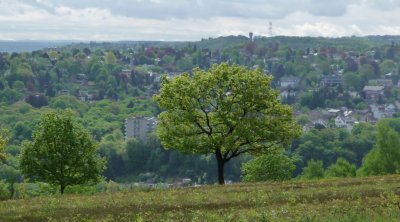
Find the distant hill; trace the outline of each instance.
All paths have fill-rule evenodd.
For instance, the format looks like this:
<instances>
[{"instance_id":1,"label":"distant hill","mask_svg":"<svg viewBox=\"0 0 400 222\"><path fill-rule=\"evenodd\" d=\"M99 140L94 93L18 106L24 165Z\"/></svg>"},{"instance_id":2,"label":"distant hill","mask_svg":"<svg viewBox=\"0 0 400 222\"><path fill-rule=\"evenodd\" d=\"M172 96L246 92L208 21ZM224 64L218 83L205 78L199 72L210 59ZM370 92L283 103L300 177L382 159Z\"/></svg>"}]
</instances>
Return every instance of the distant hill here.
<instances>
[{"instance_id":1,"label":"distant hill","mask_svg":"<svg viewBox=\"0 0 400 222\"><path fill-rule=\"evenodd\" d=\"M0 41L0 52L7 52L11 53L15 52L19 53L20 52L29 52L45 48L63 47L69 44L74 43L74 41Z\"/></svg>"},{"instance_id":2,"label":"distant hill","mask_svg":"<svg viewBox=\"0 0 400 222\"><path fill-rule=\"evenodd\" d=\"M367 49L369 48L393 43L398 44L400 41L400 36L380 36L377 35L373 36L365 36L359 37L355 36L335 38L321 37L308 37L286 36L275 36L271 37L259 36L254 36L254 42L259 46L269 47L272 44L276 44L278 43L295 49L314 48L319 46L330 47L335 47L339 46L344 49ZM94 49L95 48L108 50L109 49L125 49L130 48L134 49L154 47L164 48L169 47L177 49L181 49L190 45L203 49L207 48L211 50L217 49L221 50L238 47L241 47L251 40L246 36L223 36L215 38L204 38L198 41L125 41L103 42L93 42L87 43L69 44L68 47L81 49L88 48ZM0 50L1 48L1 41L0 43Z\"/></svg>"},{"instance_id":3,"label":"distant hill","mask_svg":"<svg viewBox=\"0 0 400 222\"><path fill-rule=\"evenodd\" d=\"M76 41L48 41L44 40L36 41L0 41L0 52L29 52L45 48L62 47L68 46L74 48L83 48L88 47L92 48L113 49L139 48L142 47L164 47L181 48L187 46L189 41L176 41L172 42L156 41L126 41L104 42L84 42L84 43ZM315 37L276 36L272 37L259 36L255 36L254 40L257 44L266 46L275 43L280 43L293 48L302 48L315 47L316 45L331 46L339 44L343 47L349 47L366 48L380 45L400 42L400 36L384 36L344 37L337 38ZM211 38L205 38L198 41L190 41L191 44L195 45L200 48L218 49L222 50L227 48L231 48L245 43L249 41L249 38L245 36L221 36L223 37Z\"/></svg>"}]
</instances>

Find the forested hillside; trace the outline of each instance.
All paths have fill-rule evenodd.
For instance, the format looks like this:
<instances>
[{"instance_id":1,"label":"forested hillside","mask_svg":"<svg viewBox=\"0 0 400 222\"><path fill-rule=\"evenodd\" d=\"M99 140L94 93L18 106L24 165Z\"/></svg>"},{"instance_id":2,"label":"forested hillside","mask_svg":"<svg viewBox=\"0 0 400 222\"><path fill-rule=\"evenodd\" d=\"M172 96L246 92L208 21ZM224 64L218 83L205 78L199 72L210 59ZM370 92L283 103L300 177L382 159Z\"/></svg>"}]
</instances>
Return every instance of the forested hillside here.
<instances>
[{"instance_id":1,"label":"forested hillside","mask_svg":"<svg viewBox=\"0 0 400 222\"><path fill-rule=\"evenodd\" d=\"M185 155L172 150L164 150L157 138L151 133L146 141L125 138L125 118L137 116L156 117L161 111L151 97L158 93L162 74L172 78L186 72L190 74L195 66L207 71L213 64L226 63L243 65L273 76L272 86L279 92L281 101L292 106L295 117L304 130L303 134L286 147L285 153L296 166L292 176L319 177L314 171L303 171L309 162L324 172L319 176L341 176L331 170L341 162L360 169L366 155L372 150L379 150L378 138L383 138L375 125L379 122L383 125L388 125L397 136L400 131L398 115L400 94L399 79L400 45L396 36L380 36L337 38L281 37L266 38L261 37L230 36L191 42L140 42L76 43L60 48L47 48L30 52L16 53L1 52L0 57L0 128L8 130L9 140L6 151L9 155L5 164L0 165L0 178L12 183L24 181L18 169L18 158L23 140L32 140L32 133L42 114L51 109L72 109L76 114L77 119L91 134L99 144L99 154L107 159L107 168L104 173L105 178L122 182L142 182L155 183L167 181L173 182L186 177L197 183L216 183L216 177L214 156L204 155ZM254 157L244 156L227 164L226 180L241 181L241 165ZM365 166L359 172L364 175L391 173L385 170L374 171ZM366 163L377 164L373 157ZM355 171L346 176L356 176Z\"/></svg>"}]
</instances>

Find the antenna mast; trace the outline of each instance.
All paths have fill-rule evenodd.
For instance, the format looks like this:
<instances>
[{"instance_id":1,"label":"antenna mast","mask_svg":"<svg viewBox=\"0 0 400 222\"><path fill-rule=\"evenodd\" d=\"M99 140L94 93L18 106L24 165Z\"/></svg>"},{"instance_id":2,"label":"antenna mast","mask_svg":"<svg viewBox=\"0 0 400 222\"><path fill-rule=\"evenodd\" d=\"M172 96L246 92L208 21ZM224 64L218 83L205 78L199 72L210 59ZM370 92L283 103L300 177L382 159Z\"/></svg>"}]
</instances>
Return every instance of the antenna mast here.
<instances>
[{"instance_id":1,"label":"antenna mast","mask_svg":"<svg viewBox=\"0 0 400 222\"><path fill-rule=\"evenodd\" d=\"M272 33L273 27L272 26L272 22L269 22L269 33L268 33L270 38L271 37L273 36L273 31Z\"/></svg>"}]
</instances>

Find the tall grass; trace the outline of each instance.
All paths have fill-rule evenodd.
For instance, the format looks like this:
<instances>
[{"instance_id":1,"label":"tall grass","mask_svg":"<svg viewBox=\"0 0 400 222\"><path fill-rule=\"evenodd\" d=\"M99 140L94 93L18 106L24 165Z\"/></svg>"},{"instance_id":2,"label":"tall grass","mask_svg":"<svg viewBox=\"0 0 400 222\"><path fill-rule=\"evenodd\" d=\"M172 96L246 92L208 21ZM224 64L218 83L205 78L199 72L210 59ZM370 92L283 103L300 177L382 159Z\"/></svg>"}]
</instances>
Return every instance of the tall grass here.
<instances>
[{"instance_id":1,"label":"tall grass","mask_svg":"<svg viewBox=\"0 0 400 222\"><path fill-rule=\"evenodd\" d=\"M400 221L400 176L394 176L356 178L350 179L334 179L314 181L297 181L266 183L248 183L220 186L206 186L198 188L187 188L164 190L129 191L106 193L101 193L90 195L59 195L36 197L20 200L12 200L0 202L0 221Z\"/></svg>"}]
</instances>

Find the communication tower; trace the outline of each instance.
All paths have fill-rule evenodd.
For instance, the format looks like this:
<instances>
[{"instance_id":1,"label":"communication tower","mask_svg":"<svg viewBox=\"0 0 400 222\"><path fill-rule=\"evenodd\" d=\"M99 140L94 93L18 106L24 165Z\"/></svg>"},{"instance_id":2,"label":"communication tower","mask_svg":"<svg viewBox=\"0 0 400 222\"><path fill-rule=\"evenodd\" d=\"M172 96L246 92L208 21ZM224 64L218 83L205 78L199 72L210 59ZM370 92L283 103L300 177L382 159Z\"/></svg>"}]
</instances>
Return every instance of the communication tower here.
<instances>
[{"instance_id":1,"label":"communication tower","mask_svg":"<svg viewBox=\"0 0 400 222\"><path fill-rule=\"evenodd\" d=\"M273 27L272 26L272 22L269 22L269 33L268 33L270 38L271 37L273 36L273 31L272 33Z\"/></svg>"}]
</instances>

